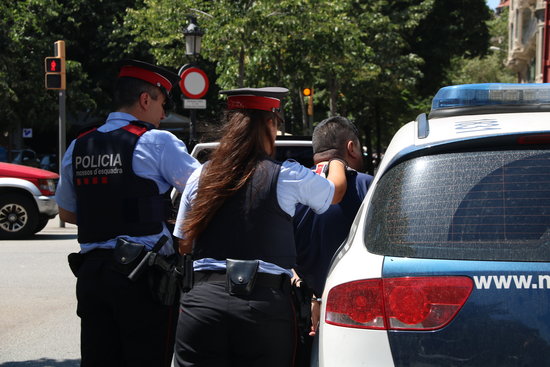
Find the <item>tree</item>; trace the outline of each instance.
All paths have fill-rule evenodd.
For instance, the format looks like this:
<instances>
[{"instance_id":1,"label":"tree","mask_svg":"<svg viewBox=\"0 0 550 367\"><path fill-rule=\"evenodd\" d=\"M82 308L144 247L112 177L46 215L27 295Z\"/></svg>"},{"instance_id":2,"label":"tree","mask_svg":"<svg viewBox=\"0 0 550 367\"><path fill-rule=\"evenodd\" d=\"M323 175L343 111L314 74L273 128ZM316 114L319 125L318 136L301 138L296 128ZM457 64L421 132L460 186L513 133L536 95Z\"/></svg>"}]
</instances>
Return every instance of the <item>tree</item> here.
<instances>
[{"instance_id":1,"label":"tree","mask_svg":"<svg viewBox=\"0 0 550 367\"><path fill-rule=\"evenodd\" d=\"M202 1L146 0L144 8L130 12L126 22L138 39L160 46L153 51L158 60L173 64L184 58L182 48L174 45L183 45L180 20L172 18L171 14L196 14L207 32L203 39L203 57L217 63L218 84L223 89L247 86L283 85L288 87L292 93L287 109L292 117L305 115L300 93L304 86L313 87L316 91L316 102L324 104L327 108L321 108L321 114L334 114L352 110L353 104L349 105L342 92L361 85L380 92L396 80L401 89L417 79L419 59L411 54L401 55L405 44L398 30L400 26L392 23L392 19L382 12L390 10L386 1L338 2L327 0L318 1L300 0L226 1ZM427 10L418 7L410 13L417 17ZM399 76L395 78L391 77L393 67ZM363 99L369 100L372 96L363 94ZM162 20L163 27L154 26ZM370 43L375 43L377 50Z\"/></svg>"},{"instance_id":2,"label":"tree","mask_svg":"<svg viewBox=\"0 0 550 367\"><path fill-rule=\"evenodd\" d=\"M459 1L435 0L433 6L428 15L410 34L405 36L409 40L410 50L420 56L425 61L421 68L423 76L419 82L417 90L421 97L431 97L441 86L446 79L446 73L449 68L454 57L461 56L468 58L483 56L487 53L489 44L489 32L486 22L492 16L485 0L463 0Z\"/></svg>"},{"instance_id":3,"label":"tree","mask_svg":"<svg viewBox=\"0 0 550 367\"><path fill-rule=\"evenodd\" d=\"M54 40L64 39L67 45L68 69L68 111L72 114L103 116L109 110L111 82L116 72L115 61L125 58L135 58L159 64L177 71L183 64L195 61L185 56L183 29L187 23L186 14L196 15L201 27L206 29L201 56L197 61L208 74L211 84L207 97L209 109L200 112L203 119L215 120L223 104L218 98L218 90L246 86L282 85L292 90L284 110L292 133L310 132L303 129L305 108L301 94L303 87L314 88L315 120L319 121L329 115L341 114L357 121L369 143L382 152L385 144L401 125L426 109L433 94L446 81L447 74L461 56L470 59L485 55L488 44L487 20L489 11L483 0L463 0L456 2L441 0L360 0L356 1L314 0L113 0L106 3L81 0L22 0L0 4L0 14L6 21L0 25L0 44L7 51L0 56L0 108L13 126L32 121L39 128L55 132L57 107L56 93L43 89L43 58L50 55Z\"/></svg>"},{"instance_id":4,"label":"tree","mask_svg":"<svg viewBox=\"0 0 550 367\"><path fill-rule=\"evenodd\" d=\"M52 3L50 7L44 7L45 2L36 0L26 0L13 2L3 2L0 6L0 11L3 21L0 25L0 41L3 51L0 57L0 110L4 119L2 126L2 135L8 137L8 141L21 145L21 126L36 128L36 134L45 131L44 122L54 121L57 105L52 95L47 93L44 87L44 57L52 54L53 41L49 44L45 44L44 19L58 11L57 3Z\"/></svg>"},{"instance_id":5,"label":"tree","mask_svg":"<svg viewBox=\"0 0 550 367\"><path fill-rule=\"evenodd\" d=\"M20 127L31 127L40 138L31 140L34 148L46 152L54 152L57 145L58 103L57 91L45 91L44 80L44 57L53 55L53 43L58 40L65 40L67 52L67 111L68 117L79 115L102 116L108 111L110 102L110 86L116 69L110 62L121 58L121 55L134 53L140 56L147 55L143 47L130 41L128 34L118 30L127 6L132 6L132 2L119 0L107 2L90 2L83 0L19 0L0 4L0 15L4 21L0 24L0 44L4 50L0 56L0 111L5 118L2 131L12 136L11 143L21 146Z\"/></svg>"},{"instance_id":6,"label":"tree","mask_svg":"<svg viewBox=\"0 0 550 367\"><path fill-rule=\"evenodd\" d=\"M509 69L504 66L507 55L508 41L508 8L504 8L503 12L498 15L494 14L491 20L487 22L490 33L490 53L482 57L468 58L461 56L452 59L448 75L448 84L463 84L496 82L513 83L517 81L517 76Z\"/></svg>"}]
</instances>

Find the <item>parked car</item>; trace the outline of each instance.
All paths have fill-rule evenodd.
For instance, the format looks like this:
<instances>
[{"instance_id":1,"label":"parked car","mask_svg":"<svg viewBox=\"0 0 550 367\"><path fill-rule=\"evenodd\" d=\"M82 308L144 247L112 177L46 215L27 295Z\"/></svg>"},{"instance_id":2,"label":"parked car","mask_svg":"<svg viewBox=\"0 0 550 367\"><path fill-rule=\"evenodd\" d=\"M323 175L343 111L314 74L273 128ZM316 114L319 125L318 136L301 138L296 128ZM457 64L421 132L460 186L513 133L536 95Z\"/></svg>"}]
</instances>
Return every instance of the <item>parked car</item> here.
<instances>
[{"instance_id":1,"label":"parked car","mask_svg":"<svg viewBox=\"0 0 550 367\"><path fill-rule=\"evenodd\" d=\"M11 150L12 159L10 163L28 166L35 167L40 167L40 160L37 155L35 151L31 149L18 149L16 150Z\"/></svg>"},{"instance_id":2,"label":"parked car","mask_svg":"<svg viewBox=\"0 0 550 367\"><path fill-rule=\"evenodd\" d=\"M275 159L278 161L284 161L288 159L293 159L307 167L313 167L313 154L311 137L278 136L277 137L275 143L276 148ZM191 155L202 163L208 160L209 157L212 152L219 144L219 142L211 142L207 143L198 143L192 150Z\"/></svg>"},{"instance_id":3,"label":"parked car","mask_svg":"<svg viewBox=\"0 0 550 367\"><path fill-rule=\"evenodd\" d=\"M348 237L333 259L324 290L321 315L319 362L321 366L438 366L545 366L550 359L550 84L475 84L442 88L434 98L430 115L422 114L401 128L392 139Z\"/></svg>"},{"instance_id":4,"label":"parked car","mask_svg":"<svg viewBox=\"0 0 550 367\"><path fill-rule=\"evenodd\" d=\"M0 162L6 162L8 158L7 149L4 147L0 146Z\"/></svg>"},{"instance_id":5,"label":"parked car","mask_svg":"<svg viewBox=\"0 0 550 367\"><path fill-rule=\"evenodd\" d=\"M40 161L39 168L57 173L59 171L58 168L58 163L57 154L45 154L41 156Z\"/></svg>"},{"instance_id":6,"label":"parked car","mask_svg":"<svg viewBox=\"0 0 550 367\"><path fill-rule=\"evenodd\" d=\"M53 172L26 166L8 163L0 163L0 239L18 239L25 238L43 229L51 218L55 217L58 212L58 207L54 199L55 190L60 176Z\"/></svg>"}]
</instances>

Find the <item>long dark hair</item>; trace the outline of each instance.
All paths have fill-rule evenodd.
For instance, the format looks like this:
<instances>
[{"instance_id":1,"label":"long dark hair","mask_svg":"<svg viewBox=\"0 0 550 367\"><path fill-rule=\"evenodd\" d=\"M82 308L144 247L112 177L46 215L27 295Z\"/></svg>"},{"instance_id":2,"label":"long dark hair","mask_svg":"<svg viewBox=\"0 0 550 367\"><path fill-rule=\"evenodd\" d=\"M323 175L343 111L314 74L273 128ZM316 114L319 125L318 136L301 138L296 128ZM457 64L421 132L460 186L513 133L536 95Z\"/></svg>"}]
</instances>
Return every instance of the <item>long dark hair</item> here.
<instances>
[{"instance_id":1,"label":"long dark hair","mask_svg":"<svg viewBox=\"0 0 550 367\"><path fill-rule=\"evenodd\" d=\"M211 159L203 169L200 179L197 194L183 223L184 243L185 247L192 245L193 241L204 231L218 210L226 200L243 187L254 174L258 161L274 151L274 142L268 121L277 122L274 112L255 110L231 110L226 112L224 129L224 133L219 145L212 155ZM265 142L270 141L271 147L266 151Z\"/></svg>"}]
</instances>

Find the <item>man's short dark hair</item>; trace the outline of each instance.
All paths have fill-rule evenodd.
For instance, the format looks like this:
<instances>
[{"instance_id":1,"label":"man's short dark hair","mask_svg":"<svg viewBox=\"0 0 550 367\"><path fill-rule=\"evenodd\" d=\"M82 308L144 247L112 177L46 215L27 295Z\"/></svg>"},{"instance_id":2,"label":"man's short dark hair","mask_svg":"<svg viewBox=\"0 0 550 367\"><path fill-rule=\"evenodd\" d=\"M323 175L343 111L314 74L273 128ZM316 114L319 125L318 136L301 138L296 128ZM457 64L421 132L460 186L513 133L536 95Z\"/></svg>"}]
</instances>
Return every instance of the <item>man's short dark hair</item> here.
<instances>
[{"instance_id":1,"label":"man's short dark hair","mask_svg":"<svg viewBox=\"0 0 550 367\"><path fill-rule=\"evenodd\" d=\"M135 78L125 77L117 78L114 89L113 102L115 111L125 107L129 107L138 101L141 94L145 92L149 94L155 101L162 92L159 88L147 82Z\"/></svg>"},{"instance_id":2,"label":"man's short dark hair","mask_svg":"<svg viewBox=\"0 0 550 367\"><path fill-rule=\"evenodd\" d=\"M345 117L335 116L326 119L319 123L315 128L313 132L312 141L313 150L314 154L321 153L333 149L343 154L343 151L346 147L346 143L351 140L360 143L358 131L354 124Z\"/></svg>"}]
</instances>

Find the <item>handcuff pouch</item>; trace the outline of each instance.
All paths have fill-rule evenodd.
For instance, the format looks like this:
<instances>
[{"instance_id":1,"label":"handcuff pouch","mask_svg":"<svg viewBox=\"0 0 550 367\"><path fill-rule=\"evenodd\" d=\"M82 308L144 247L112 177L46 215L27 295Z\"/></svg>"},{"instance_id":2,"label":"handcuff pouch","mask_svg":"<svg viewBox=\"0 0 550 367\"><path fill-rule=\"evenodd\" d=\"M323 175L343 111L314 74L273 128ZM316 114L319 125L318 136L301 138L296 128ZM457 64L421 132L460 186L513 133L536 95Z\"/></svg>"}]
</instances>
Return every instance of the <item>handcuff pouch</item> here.
<instances>
[{"instance_id":1,"label":"handcuff pouch","mask_svg":"<svg viewBox=\"0 0 550 367\"><path fill-rule=\"evenodd\" d=\"M118 238L113 252L114 260L112 265L114 270L123 274L128 275L139 265L141 261L147 253L145 246L142 244L137 243L133 243L121 238Z\"/></svg>"},{"instance_id":2,"label":"handcuff pouch","mask_svg":"<svg viewBox=\"0 0 550 367\"><path fill-rule=\"evenodd\" d=\"M259 265L259 260L244 260L226 259L226 289L230 295L246 296L251 294L253 290Z\"/></svg>"}]
</instances>

